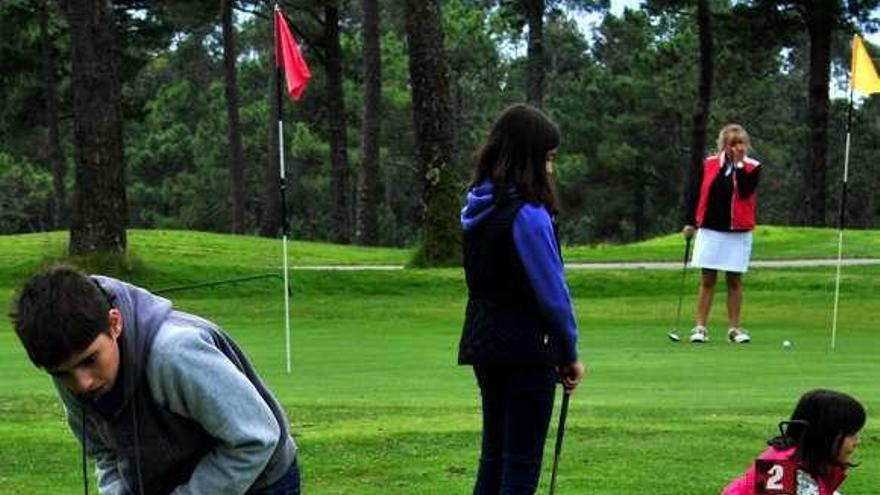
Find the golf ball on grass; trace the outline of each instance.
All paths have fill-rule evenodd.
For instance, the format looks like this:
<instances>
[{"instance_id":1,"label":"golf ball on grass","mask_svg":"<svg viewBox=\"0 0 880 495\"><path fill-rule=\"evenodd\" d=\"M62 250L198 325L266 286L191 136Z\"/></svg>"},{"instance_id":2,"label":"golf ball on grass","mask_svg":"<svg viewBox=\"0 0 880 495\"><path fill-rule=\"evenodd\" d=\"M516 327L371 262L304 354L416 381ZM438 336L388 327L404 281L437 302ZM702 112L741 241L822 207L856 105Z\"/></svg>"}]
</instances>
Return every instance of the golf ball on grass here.
<instances>
[{"instance_id":1,"label":"golf ball on grass","mask_svg":"<svg viewBox=\"0 0 880 495\"><path fill-rule=\"evenodd\" d=\"M783 348L786 349L790 349L792 346L793 345L792 341L788 340L784 340L783 343Z\"/></svg>"}]
</instances>

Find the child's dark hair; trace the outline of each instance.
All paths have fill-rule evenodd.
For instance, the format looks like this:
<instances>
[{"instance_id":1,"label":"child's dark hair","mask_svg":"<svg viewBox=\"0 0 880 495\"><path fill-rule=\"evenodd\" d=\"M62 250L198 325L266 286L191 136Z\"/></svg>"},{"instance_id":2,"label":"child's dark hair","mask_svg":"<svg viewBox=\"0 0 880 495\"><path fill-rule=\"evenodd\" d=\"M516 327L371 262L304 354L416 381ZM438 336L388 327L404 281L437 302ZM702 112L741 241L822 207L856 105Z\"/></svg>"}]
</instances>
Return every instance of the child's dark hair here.
<instances>
[{"instance_id":1,"label":"child's dark hair","mask_svg":"<svg viewBox=\"0 0 880 495\"><path fill-rule=\"evenodd\" d=\"M36 367L49 368L56 367L87 348L100 333L109 331L109 312L111 301L101 287L88 276L77 269L67 265L56 265L32 277L25 285L10 315L16 332L26 350L31 361Z\"/></svg>"},{"instance_id":2,"label":"child's dark hair","mask_svg":"<svg viewBox=\"0 0 880 495\"><path fill-rule=\"evenodd\" d=\"M854 398L844 393L823 389L816 389L802 395L795 408L789 421L783 423L786 427L779 436L771 439L768 443L778 449L797 447L796 457L808 473L824 476L830 466L840 464L837 457L844 437L856 434L865 425L866 415L864 407Z\"/></svg>"},{"instance_id":3,"label":"child's dark hair","mask_svg":"<svg viewBox=\"0 0 880 495\"><path fill-rule=\"evenodd\" d=\"M517 104L507 108L498 118L492 128L486 141L477 154L476 172L473 185L478 184L486 179L491 179L496 186L496 198L498 202L504 201L511 186L528 202L544 205L555 216L559 209L557 196L546 167L547 153L558 147L561 139L558 126L537 108L523 104Z\"/></svg>"}]
</instances>

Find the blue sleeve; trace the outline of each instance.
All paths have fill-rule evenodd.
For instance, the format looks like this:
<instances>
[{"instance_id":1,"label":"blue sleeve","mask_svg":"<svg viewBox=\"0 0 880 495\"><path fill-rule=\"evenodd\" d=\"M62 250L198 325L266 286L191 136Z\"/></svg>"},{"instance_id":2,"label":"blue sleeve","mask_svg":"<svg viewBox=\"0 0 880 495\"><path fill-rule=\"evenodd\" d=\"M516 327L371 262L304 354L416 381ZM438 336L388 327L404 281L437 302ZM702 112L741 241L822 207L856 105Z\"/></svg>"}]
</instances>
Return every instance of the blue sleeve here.
<instances>
[{"instance_id":1,"label":"blue sleeve","mask_svg":"<svg viewBox=\"0 0 880 495\"><path fill-rule=\"evenodd\" d=\"M558 250L549 213L543 207L525 203L518 213L513 223L513 240L519 256L537 299L538 304L545 317L563 339L567 363L577 362L578 356L577 346L578 338L578 330L568 288L564 278L563 265Z\"/></svg>"}]
</instances>

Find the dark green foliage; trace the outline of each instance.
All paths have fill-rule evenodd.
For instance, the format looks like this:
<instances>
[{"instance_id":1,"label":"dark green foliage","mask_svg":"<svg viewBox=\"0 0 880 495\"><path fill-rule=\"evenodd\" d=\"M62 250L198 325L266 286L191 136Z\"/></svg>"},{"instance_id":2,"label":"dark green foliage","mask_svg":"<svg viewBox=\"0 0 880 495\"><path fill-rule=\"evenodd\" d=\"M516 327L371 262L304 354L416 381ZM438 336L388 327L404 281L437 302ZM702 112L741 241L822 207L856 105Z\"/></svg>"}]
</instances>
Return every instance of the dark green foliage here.
<instances>
[{"instance_id":1,"label":"dark green foliage","mask_svg":"<svg viewBox=\"0 0 880 495\"><path fill-rule=\"evenodd\" d=\"M582 154L560 160L559 175L563 197L562 232L567 240L581 242L597 239L629 240L638 239L675 228L674 222L686 158L682 151L686 143L685 123L690 112L690 100L683 100L675 95L693 88L695 82L691 72L682 68L694 60L694 34L688 27L676 23L653 25L647 14L627 12L622 19L608 16L600 28L600 37L594 48L595 61L584 58L583 68L566 77L577 77L572 85L547 102L553 116L559 107L563 132L563 149L573 139L574 152Z\"/></svg>"},{"instance_id":2,"label":"dark green foliage","mask_svg":"<svg viewBox=\"0 0 880 495\"><path fill-rule=\"evenodd\" d=\"M678 230L680 197L690 153L691 116L697 96L698 36L693 0L651 0L652 9L613 17L604 10L604 2L546 0L543 22L544 68L543 109L561 126L563 137L555 169L562 200L561 231L565 243L627 242ZM120 72L124 118L128 227L193 229L229 232L231 216L219 0L191 0L176 2L114 1L121 51ZM382 82L376 216L378 245L414 246L425 240L424 221L444 223L451 241L463 192L471 173L473 155L495 117L509 104L525 100L528 70L522 1L452 0L442 1L443 51L449 66L450 116L457 130L450 148L450 173L436 217L425 216L425 172L416 147L408 50L400 1L380 0ZM716 133L725 122L740 122L752 133L754 153L766 166L759 191L759 222L792 225L806 222L803 164L809 159L808 118L809 39L801 21L787 2L756 2L711 1L715 72L704 154L713 152ZM52 194L38 14L46 4L55 65L59 138L67 166L67 190L72 193L72 112L68 26L55 1L7 0L0 5L0 152L7 167L0 177L0 196L19 199L0 211L0 233L52 229ZM322 37L326 1L290 0L282 2L314 74L302 100L284 102L288 213L295 239L332 240L339 192L333 189L327 100L326 43ZM272 54L268 3L238 0L236 6L237 76L245 174L244 232L276 235L271 218L278 202L276 152L267 145L276 123L270 121ZM880 128L877 103L870 99L855 109L848 193L847 222L854 227L876 227L880 208L874 193L880 183ZM343 112L348 158L347 171L355 178L359 168L363 101L361 2L332 2L339 12ZM836 224L846 124L846 106L839 87L847 67L851 30L869 28L861 3L843 13L832 39L832 90L829 110L826 221ZM446 255L423 262L456 263L455 249ZM348 219L355 218L354 184L350 184ZM880 60L880 48L867 47Z\"/></svg>"},{"instance_id":3,"label":"dark green foliage","mask_svg":"<svg viewBox=\"0 0 880 495\"><path fill-rule=\"evenodd\" d=\"M37 168L31 163L23 159L17 159L6 153L0 152L0 184L4 184L0 189L0 233L17 233L34 232L45 230L51 213L52 179L47 171Z\"/></svg>"}]
</instances>

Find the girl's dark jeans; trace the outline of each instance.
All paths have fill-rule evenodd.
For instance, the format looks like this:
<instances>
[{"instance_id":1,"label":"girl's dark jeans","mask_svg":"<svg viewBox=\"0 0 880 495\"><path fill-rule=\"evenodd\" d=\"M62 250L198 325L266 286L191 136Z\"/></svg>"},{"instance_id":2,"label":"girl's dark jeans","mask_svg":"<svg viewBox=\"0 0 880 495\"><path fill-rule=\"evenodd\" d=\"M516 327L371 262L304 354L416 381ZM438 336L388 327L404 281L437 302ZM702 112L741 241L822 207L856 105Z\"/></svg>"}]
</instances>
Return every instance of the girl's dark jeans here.
<instances>
[{"instance_id":1,"label":"girl's dark jeans","mask_svg":"<svg viewBox=\"0 0 880 495\"><path fill-rule=\"evenodd\" d=\"M474 365L474 372L481 390L483 418L482 449L478 475L473 495L530 495L535 492L539 478L544 445L552 412L558 374L553 366Z\"/></svg>"}]
</instances>

